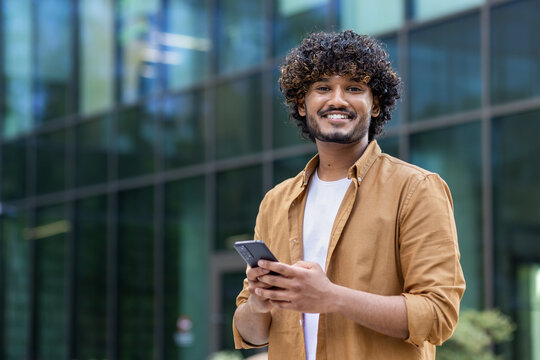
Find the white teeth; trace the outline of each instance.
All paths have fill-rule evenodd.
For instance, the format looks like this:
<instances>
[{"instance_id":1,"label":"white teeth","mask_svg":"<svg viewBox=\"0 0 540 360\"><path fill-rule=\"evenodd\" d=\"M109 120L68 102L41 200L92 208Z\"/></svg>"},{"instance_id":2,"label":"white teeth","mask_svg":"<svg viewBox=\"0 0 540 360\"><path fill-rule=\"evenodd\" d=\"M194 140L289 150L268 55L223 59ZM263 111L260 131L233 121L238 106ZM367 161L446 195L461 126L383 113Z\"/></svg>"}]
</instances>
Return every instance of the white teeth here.
<instances>
[{"instance_id":1,"label":"white teeth","mask_svg":"<svg viewBox=\"0 0 540 360\"><path fill-rule=\"evenodd\" d=\"M347 115L339 114L330 114L326 116L327 118L332 119L345 119L349 117Z\"/></svg>"}]
</instances>

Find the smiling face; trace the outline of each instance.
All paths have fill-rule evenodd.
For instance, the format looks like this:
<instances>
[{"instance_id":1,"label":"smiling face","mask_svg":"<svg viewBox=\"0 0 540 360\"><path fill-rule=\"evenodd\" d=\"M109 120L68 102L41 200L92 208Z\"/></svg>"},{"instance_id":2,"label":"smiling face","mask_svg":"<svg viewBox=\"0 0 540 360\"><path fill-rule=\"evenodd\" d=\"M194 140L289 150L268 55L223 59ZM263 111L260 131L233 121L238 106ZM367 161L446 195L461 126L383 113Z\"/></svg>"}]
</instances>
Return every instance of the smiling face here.
<instances>
[{"instance_id":1,"label":"smiling face","mask_svg":"<svg viewBox=\"0 0 540 360\"><path fill-rule=\"evenodd\" d=\"M300 99L298 103L298 111L301 116L305 116L308 130L313 137L319 141L346 144L357 143L365 138L367 143L368 132L372 116L376 117L379 113L378 99L373 97L370 87L359 79L355 79L348 77L335 75L322 78L310 85L304 99Z\"/></svg>"}]
</instances>

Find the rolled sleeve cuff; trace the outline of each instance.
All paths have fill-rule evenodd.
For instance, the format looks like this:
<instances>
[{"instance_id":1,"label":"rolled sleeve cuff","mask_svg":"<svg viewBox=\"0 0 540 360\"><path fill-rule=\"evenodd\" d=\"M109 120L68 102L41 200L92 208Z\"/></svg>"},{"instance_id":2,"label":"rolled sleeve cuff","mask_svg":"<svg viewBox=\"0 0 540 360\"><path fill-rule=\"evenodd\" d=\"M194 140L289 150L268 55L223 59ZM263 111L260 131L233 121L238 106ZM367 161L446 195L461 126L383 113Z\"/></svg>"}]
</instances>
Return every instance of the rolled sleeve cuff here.
<instances>
[{"instance_id":1,"label":"rolled sleeve cuff","mask_svg":"<svg viewBox=\"0 0 540 360\"><path fill-rule=\"evenodd\" d=\"M233 317L233 326L232 324L235 348L238 349L260 348L264 347L268 345L268 343L263 344L259 345L255 345L245 341L236 327L235 322ZM248 300L244 300L240 302L239 301L238 306L239 306L245 303Z\"/></svg>"},{"instance_id":2,"label":"rolled sleeve cuff","mask_svg":"<svg viewBox=\"0 0 540 360\"><path fill-rule=\"evenodd\" d=\"M409 336L405 341L416 346L423 346L425 341L428 339L435 320L434 318L432 309L428 301L421 296L406 293L402 294L405 298L407 311Z\"/></svg>"}]
</instances>

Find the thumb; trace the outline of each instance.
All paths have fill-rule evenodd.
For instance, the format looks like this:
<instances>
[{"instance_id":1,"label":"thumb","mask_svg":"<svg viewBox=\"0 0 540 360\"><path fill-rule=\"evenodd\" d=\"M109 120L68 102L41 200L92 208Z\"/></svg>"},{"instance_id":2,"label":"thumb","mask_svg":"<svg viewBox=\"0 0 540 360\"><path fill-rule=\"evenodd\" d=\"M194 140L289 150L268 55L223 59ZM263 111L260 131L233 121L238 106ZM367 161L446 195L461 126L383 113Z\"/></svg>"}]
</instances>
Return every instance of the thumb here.
<instances>
[{"instance_id":1,"label":"thumb","mask_svg":"<svg viewBox=\"0 0 540 360\"><path fill-rule=\"evenodd\" d=\"M318 266L318 264L314 262L311 262L303 261L302 260L297 262L292 266L299 267L307 269L311 269L317 266Z\"/></svg>"}]
</instances>

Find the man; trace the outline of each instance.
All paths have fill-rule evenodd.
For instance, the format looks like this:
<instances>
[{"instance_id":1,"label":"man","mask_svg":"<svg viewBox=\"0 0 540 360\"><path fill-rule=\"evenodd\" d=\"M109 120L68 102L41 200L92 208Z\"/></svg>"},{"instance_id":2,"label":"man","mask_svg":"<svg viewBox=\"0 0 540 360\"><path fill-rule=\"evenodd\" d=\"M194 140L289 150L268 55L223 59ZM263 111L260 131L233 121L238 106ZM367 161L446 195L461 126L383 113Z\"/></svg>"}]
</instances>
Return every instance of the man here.
<instances>
[{"instance_id":1,"label":"man","mask_svg":"<svg viewBox=\"0 0 540 360\"><path fill-rule=\"evenodd\" d=\"M439 176L382 153L375 139L389 119L396 100L400 95L400 79L391 69L386 53L374 39L347 31L339 33L313 33L288 54L281 68L280 86L293 117L305 136L316 142L318 153L300 174L278 185L267 194L261 203L255 229L255 239L262 239L281 262L260 261L257 268L247 268L244 288L238 297L233 327L236 346L244 348L269 345L269 359L435 359L435 347L451 336L458 319L459 305L465 286L461 268L450 193L446 184Z\"/></svg>"}]
</instances>

